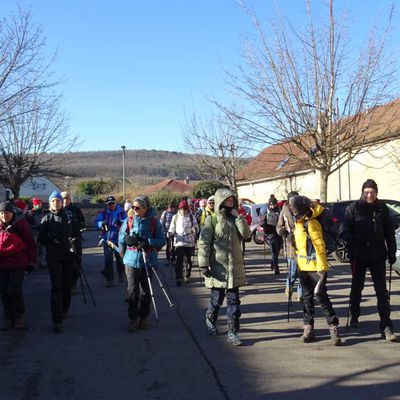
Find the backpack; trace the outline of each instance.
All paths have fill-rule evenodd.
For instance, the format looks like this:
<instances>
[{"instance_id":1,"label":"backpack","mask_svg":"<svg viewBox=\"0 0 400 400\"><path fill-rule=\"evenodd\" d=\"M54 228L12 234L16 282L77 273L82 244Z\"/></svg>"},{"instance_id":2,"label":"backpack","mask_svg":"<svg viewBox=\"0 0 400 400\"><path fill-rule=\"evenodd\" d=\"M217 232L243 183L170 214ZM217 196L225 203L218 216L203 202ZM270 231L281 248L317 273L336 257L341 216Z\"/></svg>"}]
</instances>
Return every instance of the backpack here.
<instances>
[{"instance_id":1,"label":"backpack","mask_svg":"<svg viewBox=\"0 0 400 400\"><path fill-rule=\"evenodd\" d=\"M26 243L19 237L16 233L10 232L6 229L0 231L0 257L8 257L24 251L27 247Z\"/></svg>"},{"instance_id":2,"label":"backpack","mask_svg":"<svg viewBox=\"0 0 400 400\"><path fill-rule=\"evenodd\" d=\"M156 217L152 217L150 220L151 226L151 230L152 238L156 238L156 231L157 227L156 224L157 220ZM128 218L126 232L126 234L130 235L130 231L132 227L133 223L135 217L133 215L133 218ZM158 252L162 249L163 246L158 246L153 248Z\"/></svg>"},{"instance_id":3,"label":"backpack","mask_svg":"<svg viewBox=\"0 0 400 400\"><path fill-rule=\"evenodd\" d=\"M315 219L320 223L322 231L323 238L325 245L327 255L332 253L332 252L336 251L337 247L337 242L334 224L332 220L328 218L325 210ZM308 235L308 221L304 221L304 226L307 231L307 237ZM307 242L311 241L308 237Z\"/></svg>"}]
</instances>

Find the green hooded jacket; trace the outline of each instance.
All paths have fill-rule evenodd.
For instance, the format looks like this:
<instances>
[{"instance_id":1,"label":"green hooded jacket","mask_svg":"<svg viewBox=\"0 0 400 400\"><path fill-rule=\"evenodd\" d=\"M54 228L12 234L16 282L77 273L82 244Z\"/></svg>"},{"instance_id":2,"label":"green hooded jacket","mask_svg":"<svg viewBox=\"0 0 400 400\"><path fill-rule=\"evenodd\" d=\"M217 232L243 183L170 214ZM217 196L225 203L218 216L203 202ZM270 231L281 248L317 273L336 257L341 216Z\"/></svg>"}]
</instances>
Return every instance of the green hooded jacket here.
<instances>
[{"instance_id":1,"label":"green hooded jacket","mask_svg":"<svg viewBox=\"0 0 400 400\"><path fill-rule=\"evenodd\" d=\"M243 258L241 248L241 240L250 238L251 232L249 227L243 215L239 215L235 217L230 214L226 214L225 210L220 208L221 204L228 198L234 196L234 209L238 209L239 202L236 196L228 189L218 189L215 194L215 216L208 216L201 231L198 247L198 258L200 268L205 267L210 267L212 277L205 277L205 286L208 288L223 288L230 289L241 286L246 284L246 279Z\"/></svg>"}]
</instances>

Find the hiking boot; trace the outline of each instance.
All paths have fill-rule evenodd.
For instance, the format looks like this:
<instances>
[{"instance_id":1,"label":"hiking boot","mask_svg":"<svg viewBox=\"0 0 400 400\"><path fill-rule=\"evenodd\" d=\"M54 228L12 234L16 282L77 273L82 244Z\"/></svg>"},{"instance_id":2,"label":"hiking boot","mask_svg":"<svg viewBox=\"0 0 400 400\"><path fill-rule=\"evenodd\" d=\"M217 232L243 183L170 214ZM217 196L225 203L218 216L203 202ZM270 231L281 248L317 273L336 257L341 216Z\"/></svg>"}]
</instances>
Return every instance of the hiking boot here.
<instances>
[{"instance_id":1,"label":"hiking boot","mask_svg":"<svg viewBox=\"0 0 400 400\"><path fill-rule=\"evenodd\" d=\"M336 346L340 345L341 343L341 339L337 329L337 326L335 325L330 325L329 328L330 335L330 339L333 345Z\"/></svg>"},{"instance_id":2,"label":"hiking boot","mask_svg":"<svg viewBox=\"0 0 400 400\"><path fill-rule=\"evenodd\" d=\"M236 331L232 330L230 330L228 331L227 342L230 344L235 346L239 346L242 345L242 341L241 341L239 336Z\"/></svg>"},{"instance_id":3,"label":"hiking boot","mask_svg":"<svg viewBox=\"0 0 400 400\"><path fill-rule=\"evenodd\" d=\"M140 329L146 329L147 327L147 319L144 318L140 318L138 322L137 328Z\"/></svg>"},{"instance_id":4,"label":"hiking boot","mask_svg":"<svg viewBox=\"0 0 400 400\"><path fill-rule=\"evenodd\" d=\"M274 274L276 275L280 274L279 266L275 266L274 269Z\"/></svg>"},{"instance_id":5,"label":"hiking boot","mask_svg":"<svg viewBox=\"0 0 400 400\"><path fill-rule=\"evenodd\" d=\"M23 330L27 329L27 325L26 321L24 317L20 317L22 318L16 318L14 326L15 330Z\"/></svg>"},{"instance_id":6,"label":"hiking boot","mask_svg":"<svg viewBox=\"0 0 400 400\"><path fill-rule=\"evenodd\" d=\"M308 343L315 339L314 331L314 327L312 325L308 324L305 324L303 330L304 328L303 334L301 337L301 341L305 343Z\"/></svg>"},{"instance_id":7,"label":"hiking boot","mask_svg":"<svg viewBox=\"0 0 400 400\"><path fill-rule=\"evenodd\" d=\"M208 311L206 313L206 323L208 334L212 336L217 336L218 332L216 324L216 320L215 316L212 312Z\"/></svg>"},{"instance_id":8,"label":"hiking boot","mask_svg":"<svg viewBox=\"0 0 400 400\"><path fill-rule=\"evenodd\" d=\"M62 333L62 323L55 323L54 325L53 323L53 327L52 329L54 333Z\"/></svg>"},{"instance_id":9,"label":"hiking boot","mask_svg":"<svg viewBox=\"0 0 400 400\"><path fill-rule=\"evenodd\" d=\"M358 328L359 324L359 322L357 318L352 317L350 321L349 327L350 326L352 328Z\"/></svg>"},{"instance_id":10,"label":"hiking boot","mask_svg":"<svg viewBox=\"0 0 400 400\"><path fill-rule=\"evenodd\" d=\"M1 325L0 328L1 331L5 331L12 330L14 326L14 321L10 319L5 319Z\"/></svg>"},{"instance_id":11,"label":"hiking boot","mask_svg":"<svg viewBox=\"0 0 400 400\"><path fill-rule=\"evenodd\" d=\"M396 336L393 332L393 329L391 327L387 326L384 330L382 334L382 336L385 340L393 342L397 341L397 337Z\"/></svg>"}]
</instances>

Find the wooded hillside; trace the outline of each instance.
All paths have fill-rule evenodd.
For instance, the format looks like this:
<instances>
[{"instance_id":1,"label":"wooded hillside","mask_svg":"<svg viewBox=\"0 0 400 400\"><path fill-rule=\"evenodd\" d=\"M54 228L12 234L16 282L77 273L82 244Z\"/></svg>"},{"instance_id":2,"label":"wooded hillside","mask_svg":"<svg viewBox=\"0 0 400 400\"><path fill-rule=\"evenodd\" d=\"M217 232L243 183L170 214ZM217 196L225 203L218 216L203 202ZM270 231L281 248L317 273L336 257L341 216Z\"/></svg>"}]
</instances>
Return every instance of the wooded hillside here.
<instances>
[{"instance_id":1,"label":"wooded hillside","mask_svg":"<svg viewBox=\"0 0 400 400\"><path fill-rule=\"evenodd\" d=\"M152 150L125 150L125 174L127 178L134 177L154 177L159 178L176 177L183 180L187 176L191 179L196 179L197 177L195 168L190 160L190 156L184 153ZM122 176L122 151L92 151L90 152L73 152L63 155L63 162L65 174L75 178L104 178L113 177L118 178Z\"/></svg>"}]
</instances>

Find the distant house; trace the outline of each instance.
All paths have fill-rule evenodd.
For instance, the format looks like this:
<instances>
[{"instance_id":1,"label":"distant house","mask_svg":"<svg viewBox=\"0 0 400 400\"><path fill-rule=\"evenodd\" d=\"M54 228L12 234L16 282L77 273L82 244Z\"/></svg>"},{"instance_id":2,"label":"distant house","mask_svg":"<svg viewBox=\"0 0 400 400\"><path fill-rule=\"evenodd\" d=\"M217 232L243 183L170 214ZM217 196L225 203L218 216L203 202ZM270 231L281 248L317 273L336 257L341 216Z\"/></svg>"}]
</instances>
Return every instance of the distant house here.
<instances>
[{"instance_id":1,"label":"distant house","mask_svg":"<svg viewBox=\"0 0 400 400\"><path fill-rule=\"evenodd\" d=\"M183 195L189 195L193 190L193 186L189 184L187 179L183 180L167 179L148 187L143 191L146 194L150 194L155 193L161 191L165 191L170 192L179 193Z\"/></svg>"},{"instance_id":2,"label":"distant house","mask_svg":"<svg viewBox=\"0 0 400 400\"><path fill-rule=\"evenodd\" d=\"M380 198L400 200L400 158L398 150L400 145L400 123L399 118L395 118L374 131L368 132L365 142L368 147L354 158L346 163L338 170L330 175L328 180L327 201L356 199L360 197L362 183L368 178L375 179L378 185ZM279 199L285 199L289 191L296 190L302 194L315 199L320 197L320 173L309 165L306 154L290 142L283 142L266 148L237 174L238 193L241 198L248 198L258 203L266 202L272 193ZM400 112L400 101L396 100L392 105L393 111ZM383 112L386 106L382 106L374 112Z\"/></svg>"},{"instance_id":3,"label":"distant house","mask_svg":"<svg viewBox=\"0 0 400 400\"><path fill-rule=\"evenodd\" d=\"M61 191L61 189L49 178L45 176L38 177L34 177L29 179L22 184L20 190L20 197L35 197L39 198L43 201L48 201L49 195L54 191Z\"/></svg>"}]
</instances>

